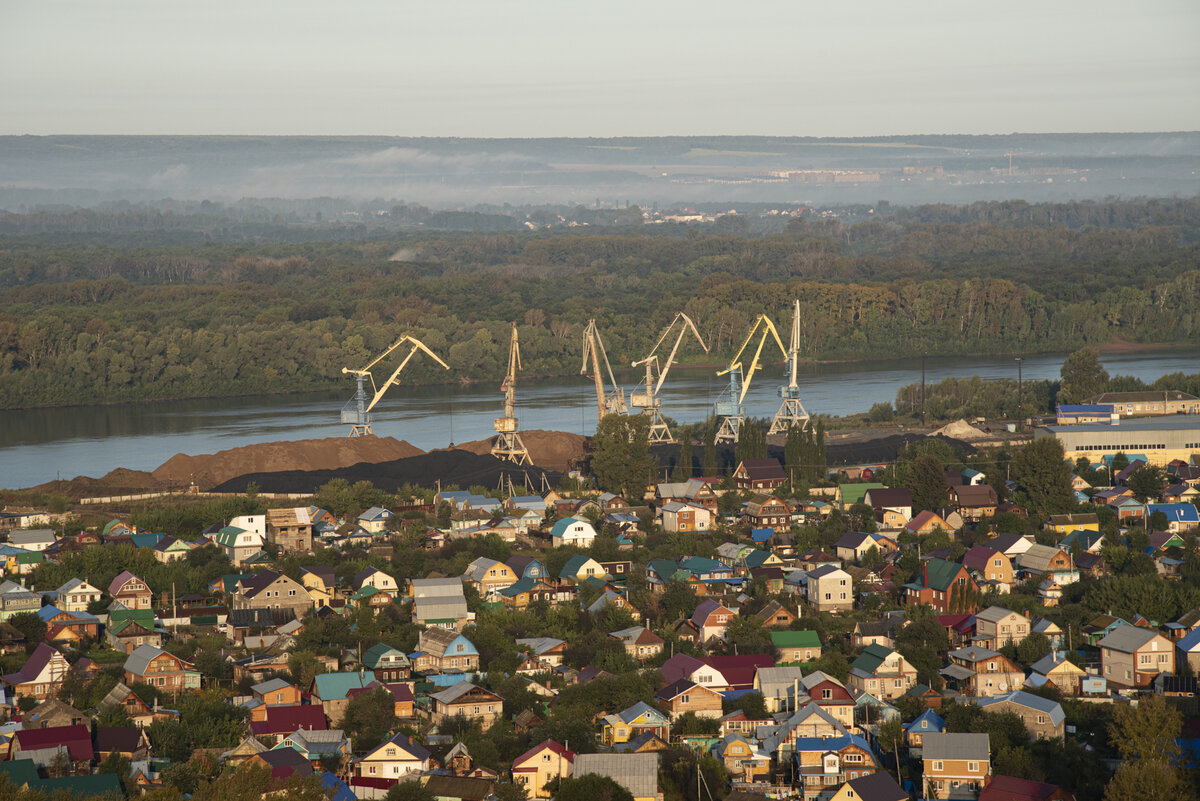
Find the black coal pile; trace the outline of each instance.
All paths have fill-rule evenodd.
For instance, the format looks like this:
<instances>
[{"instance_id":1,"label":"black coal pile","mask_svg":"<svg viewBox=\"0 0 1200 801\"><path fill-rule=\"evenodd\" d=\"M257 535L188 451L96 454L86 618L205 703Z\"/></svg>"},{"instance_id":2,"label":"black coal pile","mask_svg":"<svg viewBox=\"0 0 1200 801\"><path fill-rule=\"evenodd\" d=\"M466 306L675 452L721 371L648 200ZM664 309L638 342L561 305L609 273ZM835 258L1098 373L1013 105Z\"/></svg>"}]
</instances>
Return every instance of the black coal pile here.
<instances>
[{"instance_id":1,"label":"black coal pile","mask_svg":"<svg viewBox=\"0 0 1200 801\"><path fill-rule=\"evenodd\" d=\"M382 490L391 492L406 484L427 487L455 484L464 487L479 485L487 487L508 486L509 479L517 492L528 485L540 494L543 475L552 487L561 479L561 473L537 467L521 467L489 455L481 455L455 449L433 452L387 462L358 464L347 467L327 470L267 472L242 475L227 481L212 489L217 492L244 492L251 483L264 493L307 493L338 477L352 483L365 480Z\"/></svg>"}]
</instances>

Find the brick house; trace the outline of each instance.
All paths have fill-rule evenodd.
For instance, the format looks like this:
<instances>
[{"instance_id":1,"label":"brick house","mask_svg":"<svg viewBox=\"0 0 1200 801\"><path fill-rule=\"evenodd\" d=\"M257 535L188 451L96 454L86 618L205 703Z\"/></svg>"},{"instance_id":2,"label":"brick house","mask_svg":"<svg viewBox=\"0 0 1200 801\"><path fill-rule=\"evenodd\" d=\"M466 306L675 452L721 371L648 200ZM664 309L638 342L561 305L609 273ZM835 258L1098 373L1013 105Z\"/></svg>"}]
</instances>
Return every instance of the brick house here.
<instances>
[{"instance_id":1,"label":"brick house","mask_svg":"<svg viewBox=\"0 0 1200 801\"><path fill-rule=\"evenodd\" d=\"M995 605L976 613L976 635L975 640L978 644L990 649L997 650L1006 645L1019 645L1031 634L1031 620L1021 614Z\"/></svg>"},{"instance_id":2,"label":"brick house","mask_svg":"<svg viewBox=\"0 0 1200 801\"><path fill-rule=\"evenodd\" d=\"M819 612L851 610L854 604L853 580L849 573L839 567L824 566L808 572L808 582L807 591L809 603Z\"/></svg>"},{"instance_id":3,"label":"brick house","mask_svg":"<svg viewBox=\"0 0 1200 801\"><path fill-rule=\"evenodd\" d=\"M1065 713L1058 702L1020 690L988 698L981 698L976 700L977 705L989 712L1011 712L1019 716L1032 736L1039 739L1061 739L1065 732Z\"/></svg>"},{"instance_id":4,"label":"brick house","mask_svg":"<svg viewBox=\"0 0 1200 801\"><path fill-rule=\"evenodd\" d=\"M926 561L915 581L904 585L906 606L927 604L941 612L973 612L977 607L979 588L967 568L960 564L934 558Z\"/></svg>"},{"instance_id":5,"label":"brick house","mask_svg":"<svg viewBox=\"0 0 1200 801\"><path fill-rule=\"evenodd\" d=\"M1167 638L1155 631L1130 625L1119 625L1097 643L1101 653L1102 674L1110 684L1122 687L1147 687L1159 673L1175 673L1175 647Z\"/></svg>"}]
</instances>

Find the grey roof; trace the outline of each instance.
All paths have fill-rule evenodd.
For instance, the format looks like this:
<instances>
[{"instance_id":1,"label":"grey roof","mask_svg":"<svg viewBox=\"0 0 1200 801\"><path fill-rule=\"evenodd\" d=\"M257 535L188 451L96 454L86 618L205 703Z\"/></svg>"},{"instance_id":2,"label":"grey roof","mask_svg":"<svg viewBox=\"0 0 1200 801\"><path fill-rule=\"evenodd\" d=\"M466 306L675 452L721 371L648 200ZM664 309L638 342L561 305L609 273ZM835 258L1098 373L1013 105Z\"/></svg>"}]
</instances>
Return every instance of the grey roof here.
<instances>
[{"instance_id":1,"label":"grey roof","mask_svg":"<svg viewBox=\"0 0 1200 801\"><path fill-rule=\"evenodd\" d=\"M264 694L283 689L291 686L289 682L280 678L274 678L267 681L253 685L250 689L253 693Z\"/></svg>"},{"instance_id":2,"label":"grey roof","mask_svg":"<svg viewBox=\"0 0 1200 801\"><path fill-rule=\"evenodd\" d=\"M467 617L468 609L465 598L441 597L432 599L415 599L413 607L413 618L418 621L459 619Z\"/></svg>"},{"instance_id":3,"label":"grey roof","mask_svg":"<svg viewBox=\"0 0 1200 801\"><path fill-rule=\"evenodd\" d=\"M800 667L792 666L782 666L784 667L759 668L756 675L761 690L761 694L765 697L790 697L794 683L803 679L803 672Z\"/></svg>"},{"instance_id":4,"label":"grey roof","mask_svg":"<svg viewBox=\"0 0 1200 801\"><path fill-rule=\"evenodd\" d=\"M1159 636L1158 632L1152 630L1129 625L1119 625L1097 643L1098 647L1109 649L1124 653L1132 653L1152 640L1155 636Z\"/></svg>"},{"instance_id":5,"label":"grey roof","mask_svg":"<svg viewBox=\"0 0 1200 801\"><path fill-rule=\"evenodd\" d=\"M1063 663L1068 661L1065 655L1050 653L1035 662L1030 667L1033 672L1043 675L1047 675L1053 669Z\"/></svg>"},{"instance_id":6,"label":"grey roof","mask_svg":"<svg viewBox=\"0 0 1200 801\"><path fill-rule=\"evenodd\" d=\"M420 600L436 598L443 599L463 596L464 591L461 577L453 577L451 578L421 579L415 579L411 581L414 599Z\"/></svg>"},{"instance_id":7,"label":"grey roof","mask_svg":"<svg viewBox=\"0 0 1200 801\"><path fill-rule=\"evenodd\" d=\"M956 664L953 664L941 669L939 673L958 680L965 680L974 675L974 671Z\"/></svg>"},{"instance_id":8,"label":"grey roof","mask_svg":"<svg viewBox=\"0 0 1200 801\"><path fill-rule=\"evenodd\" d=\"M951 760L970 760L985 761L989 760L989 736L985 733L954 733L932 732L924 735L922 751L922 759Z\"/></svg>"},{"instance_id":9,"label":"grey roof","mask_svg":"<svg viewBox=\"0 0 1200 801\"><path fill-rule=\"evenodd\" d=\"M776 752L789 733L798 726L803 725L810 717L816 717L834 728L839 735L845 735L849 733L845 727L817 704L814 702L810 702L780 724L772 733L762 738L763 748L769 753Z\"/></svg>"},{"instance_id":10,"label":"grey roof","mask_svg":"<svg viewBox=\"0 0 1200 801\"><path fill-rule=\"evenodd\" d=\"M1058 726L1064 722L1065 716L1062 707L1058 702L1027 692L1019 690L995 696L975 699L975 703L983 709L998 704L1008 702L1035 710L1046 714L1053 725Z\"/></svg>"},{"instance_id":11,"label":"grey roof","mask_svg":"<svg viewBox=\"0 0 1200 801\"><path fill-rule=\"evenodd\" d=\"M137 675L143 675L151 661L156 657L165 651L151 645L141 645L129 654L124 664L124 669Z\"/></svg>"},{"instance_id":12,"label":"grey roof","mask_svg":"<svg viewBox=\"0 0 1200 801\"><path fill-rule=\"evenodd\" d=\"M998 652L994 651L978 646L969 646L949 652L948 657L970 663L976 663L1002 655Z\"/></svg>"},{"instance_id":13,"label":"grey roof","mask_svg":"<svg viewBox=\"0 0 1200 801\"><path fill-rule=\"evenodd\" d=\"M523 646L528 646L534 654L539 656L548 652L561 645L565 644L564 640L548 637L536 637L534 638L519 638L515 640L517 644Z\"/></svg>"},{"instance_id":14,"label":"grey roof","mask_svg":"<svg viewBox=\"0 0 1200 801\"><path fill-rule=\"evenodd\" d=\"M52 542L56 539L53 530L49 529L29 529L27 530L15 530L10 532L8 538L10 543L18 547L23 544L33 544L45 542Z\"/></svg>"},{"instance_id":15,"label":"grey roof","mask_svg":"<svg viewBox=\"0 0 1200 801\"><path fill-rule=\"evenodd\" d=\"M986 609L976 613L976 618L985 620L991 622L998 622L1010 615L1015 613L1013 611L997 606L991 606Z\"/></svg>"},{"instance_id":16,"label":"grey roof","mask_svg":"<svg viewBox=\"0 0 1200 801\"><path fill-rule=\"evenodd\" d=\"M658 794L658 783L657 779L659 759L657 753L631 754L598 754L580 754L576 756L572 773L576 777L591 774L608 777L627 789L636 798L655 798Z\"/></svg>"},{"instance_id":17,"label":"grey roof","mask_svg":"<svg viewBox=\"0 0 1200 801\"><path fill-rule=\"evenodd\" d=\"M448 688L437 693L430 694L430 697L443 703L452 703L472 690L480 688L468 681L461 681Z\"/></svg>"}]
</instances>

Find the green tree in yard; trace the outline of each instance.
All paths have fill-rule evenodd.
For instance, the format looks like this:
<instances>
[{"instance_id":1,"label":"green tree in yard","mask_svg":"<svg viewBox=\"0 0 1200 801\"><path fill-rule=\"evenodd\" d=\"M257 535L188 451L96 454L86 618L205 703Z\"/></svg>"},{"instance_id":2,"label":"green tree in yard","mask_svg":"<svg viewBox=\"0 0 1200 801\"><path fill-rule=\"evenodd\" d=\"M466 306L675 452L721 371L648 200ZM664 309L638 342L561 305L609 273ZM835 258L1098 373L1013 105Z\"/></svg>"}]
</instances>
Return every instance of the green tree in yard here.
<instances>
[{"instance_id":1,"label":"green tree in yard","mask_svg":"<svg viewBox=\"0 0 1200 801\"><path fill-rule=\"evenodd\" d=\"M1017 452L1012 461L1012 477L1025 492L1034 508L1043 515L1067 513L1076 505L1071 482L1071 466L1065 461L1062 444L1054 437L1048 436L1035 439Z\"/></svg>"},{"instance_id":2,"label":"green tree in yard","mask_svg":"<svg viewBox=\"0 0 1200 801\"><path fill-rule=\"evenodd\" d=\"M1182 715L1161 696L1152 695L1141 698L1136 707L1122 704L1113 707L1113 718L1108 728L1109 740L1125 761L1117 771L1105 791L1105 801L1151 801L1195 798L1195 789L1177 766L1181 755L1177 741L1182 725Z\"/></svg>"},{"instance_id":3,"label":"green tree in yard","mask_svg":"<svg viewBox=\"0 0 1200 801\"><path fill-rule=\"evenodd\" d=\"M608 414L600 420L592 442L594 450L590 462L591 472L601 489L620 495L632 504L641 503L655 463L648 447L649 417L645 415L626 415Z\"/></svg>"},{"instance_id":4,"label":"green tree in yard","mask_svg":"<svg viewBox=\"0 0 1200 801\"><path fill-rule=\"evenodd\" d=\"M630 792L611 778L593 773L562 779L554 796L560 801L634 801ZM413 799L410 801L425 801L422 799Z\"/></svg>"},{"instance_id":5,"label":"green tree in yard","mask_svg":"<svg viewBox=\"0 0 1200 801\"><path fill-rule=\"evenodd\" d=\"M692 444L690 433L685 431L681 437L680 442L680 453L679 458L672 476L673 480L677 482L685 482L694 476L693 467Z\"/></svg>"},{"instance_id":6,"label":"green tree in yard","mask_svg":"<svg viewBox=\"0 0 1200 801\"><path fill-rule=\"evenodd\" d=\"M1115 474L1125 469L1130 463L1127 455L1123 451L1115 454L1113 457L1111 464L1111 472Z\"/></svg>"},{"instance_id":7,"label":"green tree in yard","mask_svg":"<svg viewBox=\"0 0 1200 801\"><path fill-rule=\"evenodd\" d=\"M24 634L27 650L32 651L43 639L47 630L47 625L34 612L20 612L7 619L9 623Z\"/></svg>"},{"instance_id":8,"label":"green tree in yard","mask_svg":"<svg viewBox=\"0 0 1200 801\"><path fill-rule=\"evenodd\" d=\"M1060 371L1061 379L1058 402L1072 404L1081 402L1089 397L1103 392L1109 380L1109 375L1100 362L1099 353L1095 348L1083 348L1069 355L1064 362Z\"/></svg>"},{"instance_id":9,"label":"green tree in yard","mask_svg":"<svg viewBox=\"0 0 1200 801\"><path fill-rule=\"evenodd\" d=\"M732 619L726 628L725 636L726 640L726 650L730 653L746 654L770 652L772 648L772 643L769 631L763 627L762 623L755 615L739 615Z\"/></svg>"},{"instance_id":10,"label":"green tree in yard","mask_svg":"<svg viewBox=\"0 0 1200 801\"><path fill-rule=\"evenodd\" d=\"M933 511L944 507L948 502L948 489L942 463L932 454L927 453L919 456L909 465L905 485L913 495L913 510L928 510Z\"/></svg>"},{"instance_id":11,"label":"green tree in yard","mask_svg":"<svg viewBox=\"0 0 1200 801\"><path fill-rule=\"evenodd\" d=\"M383 687L369 692L360 693L348 703L342 722L341 727L352 739L355 751L363 751L377 745L385 739L390 729L394 727L396 722L394 700L390 691Z\"/></svg>"},{"instance_id":12,"label":"green tree in yard","mask_svg":"<svg viewBox=\"0 0 1200 801\"><path fill-rule=\"evenodd\" d=\"M1166 475L1164 470L1159 466L1147 464L1143 464L1128 475L1126 485L1134 494L1138 501L1143 503L1158 498L1166 484Z\"/></svg>"}]
</instances>

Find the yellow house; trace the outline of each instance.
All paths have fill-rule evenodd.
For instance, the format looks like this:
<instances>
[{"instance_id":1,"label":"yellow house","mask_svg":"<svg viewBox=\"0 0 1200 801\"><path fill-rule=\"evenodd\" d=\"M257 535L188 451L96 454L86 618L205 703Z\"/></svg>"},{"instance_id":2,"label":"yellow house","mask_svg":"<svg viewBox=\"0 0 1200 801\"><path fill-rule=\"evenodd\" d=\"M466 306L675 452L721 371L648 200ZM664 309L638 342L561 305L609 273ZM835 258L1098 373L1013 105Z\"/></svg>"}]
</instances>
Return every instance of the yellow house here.
<instances>
[{"instance_id":1,"label":"yellow house","mask_svg":"<svg viewBox=\"0 0 1200 801\"><path fill-rule=\"evenodd\" d=\"M549 798L552 794L545 788L548 783L557 778L571 777L575 754L556 742L548 739L516 758L512 764L512 773L515 786L524 788L527 798Z\"/></svg>"},{"instance_id":2,"label":"yellow house","mask_svg":"<svg viewBox=\"0 0 1200 801\"><path fill-rule=\"evenodd\" d=\"M325 566L313 566L300 569L302 583L312 599L315 607L331 606L336 594L336 580L333 568Z\"/></svg>"},{"instance_id":3,"label":"yellow house","mask_svg":"<svg viewBox=\"0 0 1200 801\"><path fill-rule=\"evenodd\" d=\"M648 731L657 735L665 741L669 741L671 723L661 712L645 703L640 701L620 713L607 715L602 724L602 742L606 747L627 742Z\"/></svg>"},{"instance_id":4,"label":"yellow house","mask_svg":"<svg viewBox=\"0 0 1200 801\"><path fill-rule=\"evenodd\" d=\"M721 759L730 778L735 781L751 782L766 781L769 775L770 755L738 733L731 733L715 746L716 755Z\"/></svg>"},{"instance_id":5,"label":"yellow house","mask_svg":"<svg viewBox=\"0 0 1200 801\"><path fill-rule=\"evenodd\" d=\"M1045 528L1064 535L1076 530L1093 531L1100 531L1098 516L1094 513L1077 513L1075 514L1051 515Z\"/></svg>"}]
</instances>

